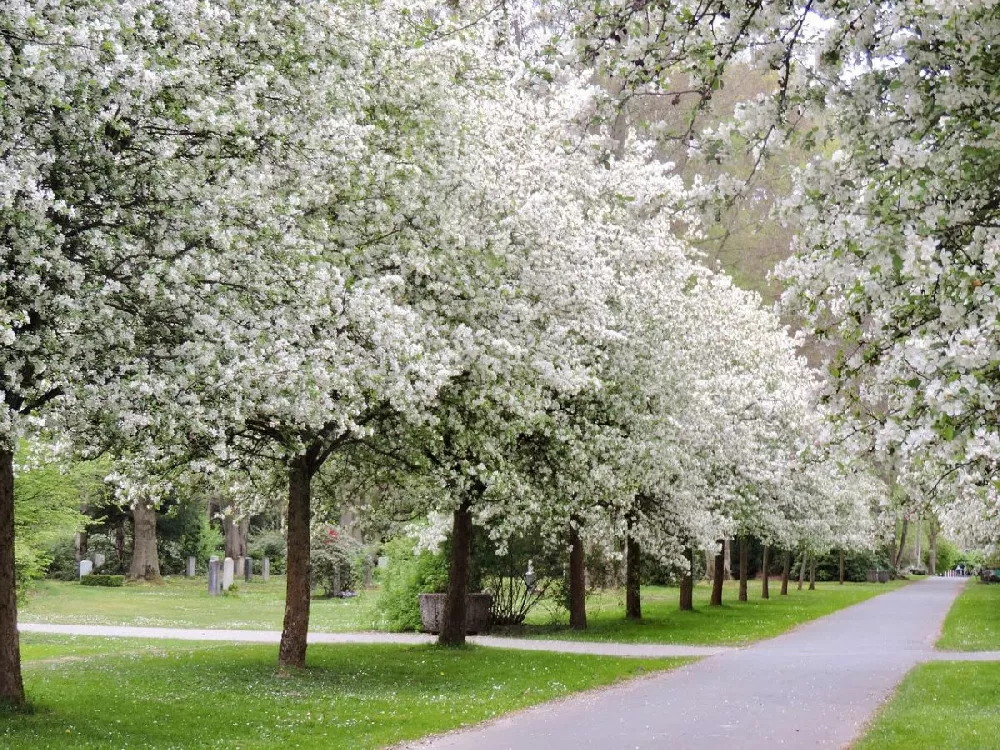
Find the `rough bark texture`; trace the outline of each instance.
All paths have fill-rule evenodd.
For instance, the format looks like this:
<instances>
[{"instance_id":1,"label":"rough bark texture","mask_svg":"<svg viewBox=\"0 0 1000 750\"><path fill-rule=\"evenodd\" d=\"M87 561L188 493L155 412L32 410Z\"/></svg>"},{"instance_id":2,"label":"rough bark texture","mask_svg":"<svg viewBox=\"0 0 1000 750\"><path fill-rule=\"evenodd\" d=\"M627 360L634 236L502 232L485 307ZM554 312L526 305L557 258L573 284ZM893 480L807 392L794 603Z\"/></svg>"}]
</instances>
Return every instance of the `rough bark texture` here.
<instances>
[{"instance_id":1,"label":"rough bark texture","mask_svg":"<svg viewBox=\"0 0 1000 750\"><path fill-rule=\"evenodd\" d=\"M438 639L439 645L450 646L464 645L466 638L467 598L469 591L469 584L471 561L472 520L470 503L466 500L453 514L453 522L451 542L451 555L448 586L442 624Z\"/></svg>"},{"instance_id":2,"label":"rough bark texture","mask_svg":"<svg viewBox=\"0 0 1000 750\"><path fill-rule=\"evenodd\" d=\"M809 590L815 590L816 562L815 555L812 555L810 561L810 577Z\"/></svg>"},{"instance_id":3,"label":"rough bark texture","mask_svg":"<svg viewBox=\"0 0 1000 750\"><path fill-rule=\"evenodd\" d=\"M707 580L712 581L714 577L714 561L715 555L709 550L705 550L705 576Z\"/></svg>"},{"instance_id":4,"label":"rough bark texture","mask_svg":"<svg viewBox=\"0 0 1000 750\"><path fill-rule=\"evenodd\" d=\"M284 619L279 651L279 668L304 668L305 664L310 607L310 513L312 469L305 456L299 456L290 463L288 476L286 598Z\"/></svg>"},{"instance_id":5,"label":"rough bark texture","mask_svg":"<svg viewBox=\"0 0 1000 750\"><path fill-rule=\"evenodd\" d=\"M0 705L17 707L24 704L25 698L21 670L17 621L17 605L14 550L14 487L13 450L0 448Z\"/></svg>"},{"instance_id":6,"label":"rough bark texture","mask_svg":"<svg viewBox=\"0 0 1000 750\"><path fill-rule=\"evenodd\" d=\"M632 620L641 619L641 599L640 595L641 563L640 557L641 551L639 542L630 535L626 538L626 618Z\"/></svg>"},{"instance_id":7,"label":"rough bark texture","mask_svg":"<svg viewBox=\"0 0 1000 750\"><path fill-rule=\"evenodd\" d=\"M928 556L928 575L936 575L936 544L939 528L936 519L932 517L929 521L928 530L929 541Z\"/></svg>"},{"instance_id":8,"label":"rough bark texture","mask_svg":"<svg viewBox=\"0 0 1000 750\"><path fill-rule=\"evenodd\" d=\"M845 554L844 550L840 550L839 555L839 584L843 586L845 579Z\"/></svg>"},{"instance_id":9,"label":"rough bark texture","mask_svg":"<svg viewBox=\"0 0 1000 750\"><path fill-rule=\"evenodd\" d=\"M132 580L160 580L160 573L157 548L156 523L156 512L155 508L138 501L132 509L133 523L133 553L128 577Z\"/></svg>"},{"instance_id":10,"label":"rough bark texture","mask_svg":"<svg viewBox=\"0 0 1000 750\"><path fill-rule=\"evenodd\" d=\"M739 563L740 567L739 576L739 601L746 602L748 599L748 579L749 557L749 540L747 536L741 536L739 540Z\"/></svg>"},{"instance_id":11,"label":"rough bark texture","mask_svg":"<svg viewBox=\"0 0 1000 750\"><path fill-rule=\"evenodd\" d=\"M905 545L909 523L908 519L903 518L903 521L901 534L898 549L896 550L892 560L892 565L895 570L900 566L905 549Z\"/></svg>"},{"instance_id":12,"label":"rough bark texture","mask_svg":"<svg viewBox=\"0 0 1000 750\"><path fill-rule=\"evenodd\" d=\"M86 559L88 555L88 546L89 536L86 531L81 531L76 533L74 538L75 556L76 563ZM80 512L85 512L82 508Z\"/></svg>"},{"instance_id":13,"label":"rough bark texture","mask_svg":"<svg viewBox=\"0 0 1000 750\"><path fill-rule=\"evenodd\" d=\"M763 547L762 564L762 574L761 595L762 599L769 599L769 546L765 544Z\"/></svg>"},{"instance_id":14,"label":"rough bark texture","mask_svg":"<svg viewBox=\"0 0 1000 750\"><path fill-rule=\"evenodd\" d=\"M693 548L689 547L684 550L684 556L687 561L687 569L680 579L679 609L682 611L693 611L693 588L694 584L693 573L693 559L694 553Z\"/></svg>"},{"instance_id":15,"label":"rough bark texture","mask_svg":"<svg viewBox=\"0 0 1000 750\"><path fill-rule=\"evenodd\" d=\"M724 569L723 550L725 543L720 539L720 551L715 555L714 566L714 574L710 605L715 606L721 606L724 580Z\"/></svg>"},{"instance_id":16,"label":"rough bark texture","mask_svg":"<svg viewBox=\"0 0 1000 750\"><path fill-rule=\"evenodd\" d=\"M780 595L788 595L788 588L792 559L792 554L789 550L785 554L782 572Z\"/></svg>"},{"instance_id":17,"label":"rough bark texture","mask_svg":"<svg viewBox=\"0 0 1000 750\"><path fill-rule=\"evenodd\" d=\"M798 580L798 590L802 590L805 578L807 568L808 558L808 552L803 552L800 570Z\"/></svg>"},{"instance_id":18,"label":"rough bark texture","mask_svg":"<svg viewBox=\"0 0 1000 750\"><path fill-rule=\"evenodd\" d=\"M241 557L247 557L247 539L250 521L249 518L235 519L230 517L226 517L223 522L225 543L225 556L235 560Z\"/></svg>"},{"instance_id":19,"label":"rough bark texture","mask_svg":"<svg viewBox=\"0 0 1000 750\"><path fill-rule=\"evenodd\" d=\"M586 573L584 545L576 525L570 524L569 533L570 551L569 570L570 598L570 628L578 630L583 630L587 628L586 602Z\"/></svg>"},{"instance_id":20,"label":"rough bark texture","mask_svg":"<svg viewBox=\"0 0 1000 750\"><path fill-rule=\"evenodd\" d=\"M724 542L724 550L723 554L724 558L723 575L724 580L731 580L732 577L731 572L731 541L727 538Z\"/></svg>"}]
</instances>

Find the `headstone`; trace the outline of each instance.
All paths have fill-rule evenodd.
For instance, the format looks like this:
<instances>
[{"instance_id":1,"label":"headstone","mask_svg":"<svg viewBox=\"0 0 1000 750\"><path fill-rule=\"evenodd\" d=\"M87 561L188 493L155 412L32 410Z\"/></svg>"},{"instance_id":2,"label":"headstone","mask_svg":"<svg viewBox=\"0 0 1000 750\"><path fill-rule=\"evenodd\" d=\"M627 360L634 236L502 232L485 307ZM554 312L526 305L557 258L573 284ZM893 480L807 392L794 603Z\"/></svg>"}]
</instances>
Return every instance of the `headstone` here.
<instances>
[{"instance_id":1,"label":"headstone","mask_svg":"<svg viewBox=\"0 0 1000 750\"><path fill-rule=\"evenodd\" d=\"M244 574L245 582L249 583L252 581L253 573L253 559L250 557L246 557L244 565Z\"/></svg>"},{"instance_id":2,"label":"headstone","mask_svg":"<svg viewBox=\"0 0 1000 750\"><path fill-rule=\"evenodd\" d=\"M103 553L95 552L93 555L93 569L97 570L101 569L105 565L106 559L105 555Z\"/></svg>"},{"instance_id":3,"label":"headstone","mask_svg":"<svg viewBox=\"0 0 1000 750\"><path fill-rule=\"evenodd\" d=\"M87 575L91 574L93 570L93 564L91 560L84 559L79 562L79 577L82 578Z\"/></svg>"},{"instance_id":4,"label":"headstone","mask_svg":"<svg viewBox=\"0 0 1000 750\"><path fill-rule=\"evenodd\" d=\"M234 559L234 576L243 577L245 570L245 556L239 556Z\"/></svg>"},{"instance_id":5,"label":"headstone","mask_svg":"<svg viewBox=\"0 0 1000 750\"><path fill-rule=\"evenodd\" d=\"M226 557L223 562L222 585L222 589L227 592L232 585L234 577L234 561L232 558Z\"/></svg>"},{"instance_id":6,"label":"headstone","mask_svg":"<svg viewBox=\"0 0 1000 750\"><path fill-rule=\"evenodd\" d=\"M377 559L377 568L386 568L389 563L388 557L384 555L380 555Z\"/></svg>"},{"instance_id":7,"label":"headstone","mask_svg":"<svg viewBox=\"0 0 1000 750\"><path fill-rule=\"evenodd\" d=\"M262 561L262 580L266 582L269 581L270 569L270 562L269 558L265 557Z\"/></svg>"},{"instance_id":8,"label":"headstone","mask_svg":"<svg viewBox=\"0 0 1000 750\"><path fill-rule=\"evenodd\" d=\"M215 555L210 558L208 569L208 586L210 595L215 596L219 594L220 592L219 570L220 566L218 558Z\"/></svg>"},{"instance_id":9,"label":"headstone","mask_svg":"<svg viewBox=\"0 0 1000 750\"><path fill-rule=\"evenodd\" d=\"M186 575L189 579L195 577L196 573L196 557L190 555L187 559Z\"/></svg>"}]
</instances>

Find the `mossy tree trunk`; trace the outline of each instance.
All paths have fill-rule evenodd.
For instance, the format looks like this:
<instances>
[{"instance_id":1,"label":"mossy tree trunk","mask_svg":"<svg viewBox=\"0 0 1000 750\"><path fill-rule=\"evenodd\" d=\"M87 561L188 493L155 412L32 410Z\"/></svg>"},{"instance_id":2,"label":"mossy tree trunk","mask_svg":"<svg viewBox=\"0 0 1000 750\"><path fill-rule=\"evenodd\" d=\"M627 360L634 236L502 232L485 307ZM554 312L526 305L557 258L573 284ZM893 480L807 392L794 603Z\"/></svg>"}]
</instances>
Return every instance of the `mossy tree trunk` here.
<instances>
[{"instance_id":1,"label":"mossy tree trunk","mask_svg":"<svg viewBox=\"0 0 1000 750\"><path fill-rule=\"evenodd\" d=\"M305 667L310 609L310 543L311 483L314 467L308 456L300 455L293 459L288 466L287 550L286 567L286 597L283 627L279 649L279 667L301 669Z\"/></svg>"},{"instance_id":2,"label":"mossy tree trunk","mask_svg":"<svg viewBox=\"0 0 1000 750\"><path fill-rule=\"evenodd\" d=\"M579 532L578 519L574 518L569 527L570 556L569 563L570 617L570 628L577 630L585 630L587 626L586 599L586 569L584 544Z\"/></svg>"},{"instance_id":3,"label":"mossy tree trunk","mask_svg":"<svg viewBox=\"0 0 1000 750\"><path fill-rule=\"evenodd\" d=\"M451 540L451 553L448 585L438 644L445 646L462 646L466 641L467 603L471 566L472 519L470 502L467 498L453 513L453 522Z\"/></svg>"},{"instance_id":4,"label":"mossy tree trunk","mask_svg":"<svg viewBox=\"0 0 1000 750\"><path fill-rule=\"evenodd\" d=\"M14 546L15 524L14 493L14 456L12 448L0 448L0 705L17 708L25 703L25 697L21 669L17 620L17 601Z\"/></svg>"},{"instance_id":5,"label":"mossy tree trunk","mask_svg":"<svg viewBox=\"0 0 1000 750\"><path fill-rule=\"evenodd\" d=\"M128 577L132 580L143 580L152 581L160 579L160 572L157 547L156 518L156 508L142 501L137 501L132 509L133 523L133 553Z\"/></svg>"}]
</instances>

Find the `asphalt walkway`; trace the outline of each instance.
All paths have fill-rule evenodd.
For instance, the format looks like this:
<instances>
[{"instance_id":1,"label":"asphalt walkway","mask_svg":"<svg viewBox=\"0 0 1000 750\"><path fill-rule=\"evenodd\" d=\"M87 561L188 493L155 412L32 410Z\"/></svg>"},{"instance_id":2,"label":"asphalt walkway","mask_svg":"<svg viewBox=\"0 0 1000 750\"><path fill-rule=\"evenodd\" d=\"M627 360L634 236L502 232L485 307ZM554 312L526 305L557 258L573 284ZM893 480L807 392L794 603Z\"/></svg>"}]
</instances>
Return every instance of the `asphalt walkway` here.
<instances>
[{"instance_id":1,"label":"asphalt walkway","mask_svg":"<svg viewBox=\"0 0 1000 750\"><path fill-rule=\"evenodd\" d=\"M529 709L473 728L414 743L408 747L429 750L556 750L665 748L709 750L715 749L842 748L863 733L865 725L907 672L919 662L939 658L932 648L947 612L966 578L932 578L876 597L807 624L781 636L703 660L658 677L633 682Z\"/></svg>"}]
</instances>

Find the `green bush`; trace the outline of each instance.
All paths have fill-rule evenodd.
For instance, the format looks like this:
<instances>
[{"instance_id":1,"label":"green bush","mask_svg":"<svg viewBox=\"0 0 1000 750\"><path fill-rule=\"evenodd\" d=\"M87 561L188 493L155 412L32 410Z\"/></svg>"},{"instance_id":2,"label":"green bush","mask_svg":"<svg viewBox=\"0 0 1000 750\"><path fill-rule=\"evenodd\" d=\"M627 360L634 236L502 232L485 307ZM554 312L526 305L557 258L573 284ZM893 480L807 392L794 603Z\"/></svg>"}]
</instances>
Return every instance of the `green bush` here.
<instances>
[{"instance_id":1,"label":"green bush","mask_svg":"<svg viewBox=\"0 0 1000 750\"><path fill-rule=\"evenodd\" d=\"M270 561L270 571L275 574L281 574L285 572L286 565L287 547L285 538L281 531L267 529L251 534L247 545L248 555L257 561L267 557Z\"/></svg>"},{"instance_id":2,"label":"green bush","mask_svg":"<svg viewBox=\"0 0 1000 750\"><path fill-rule=\"evenodd\" d=\"M929 571L929 549L923 551L923 556L924 564L928 568L928 572L933 575L939 572L944 572L953 569L958 563L961 554L956 545L946 538L939 536L936 541L936 571Z\"/></svg>"},{"instance_id":3,"label":"green bush","mask_svg":"<svg viewBox=\"0 0 1000 750\"><path fill-rule=\"evenodd\" d=\"M48 562L46 570L46 577L66 581L75 581L78 577L78 563L76 559L76 550L74 536L62 537L50 545L45 556Z\"/></svg>"},{"instance_id":4,"label":"green bush","mask_svg":"<svg viewBox=\"0 0 1000 750\"><path fill-rule=\"evenodd\" d=\"M448 576L448 560L444 550L435 554L425 551L415 554L415 541L408 537L402 537L390 541L383 546L383 553L388 559L388 565L378 571L382 589L377 606L392 631L411 631L420 630L421 622L418 597L419 593L443 593L447 590Z\"/></svg>"},{"instance_id":5,"label":"green bush","mask_svg":"<svg viewBox=\"0 0 1000 750\"><path fill-rule=\"evenodd\" d=\"M853 582L866 582L868 570L877 568L884 570L890 567L887 553L881 549L874 551L848 552L845 555L845 580ZM826 554L817 557L816 577L818 581L834 581L839 580L839 550L834 550ZM793 565L793 574L799 569Z\"/></svg>"},{"instance_id":6,"label":"green bush","mask_svg":"<svg viewBox=\"0 0 1000 750\"><path fill-rule=\"evenodd\" d=\"M80 584L88 586L115 587L124 586L125 576L120 575L90 574L83 576L80 580Z\"/></svg>"},{"instance_id":7,"label":"green bush","mask_svg":"<svg viewBox=\"0 0 1000 750\"><path fill-rule=\"evenodd\" d=\"M327 596L337 595L342 591L349 591L354 589L363 565L365 549L358 541L334 526L324 524L314 529L311 540L310 558L311 586L323 589Z\"/></svg>"}]
</instances>

